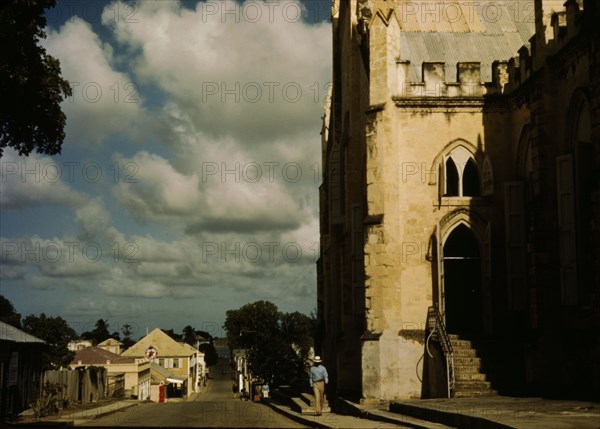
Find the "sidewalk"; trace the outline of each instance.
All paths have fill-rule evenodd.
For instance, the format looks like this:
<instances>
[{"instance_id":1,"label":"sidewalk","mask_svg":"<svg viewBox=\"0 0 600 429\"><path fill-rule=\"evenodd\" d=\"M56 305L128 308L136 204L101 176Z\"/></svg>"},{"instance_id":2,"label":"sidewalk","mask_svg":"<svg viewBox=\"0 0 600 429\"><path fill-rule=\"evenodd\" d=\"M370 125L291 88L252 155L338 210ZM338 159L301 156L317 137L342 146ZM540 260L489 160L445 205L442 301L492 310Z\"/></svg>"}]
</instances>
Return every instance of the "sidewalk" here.
<instances>
[{"instance_id":1,"label":"sidewalk","mask_svg":"<svg viewBox=\"0 0 600 429\"><path fill-rule=\"evenodd\" d=\"M333 413L324 413L320 416L302 414L292 410L290 407L280 404L270 399L262 399L262 402L281 414L299 423L311 428L347 428L351 429L358 428L390 428L407 427L392 423L383 422L352 416Z\"/></svg>"},{"instance_id":2,"label":"sidewalk","mask_svg":"<svg viewBox=\"0 0 600 429\"><path fill-rule=\"evenodd\" d=\"M92 419L122 410L129 407L138 405L143 402L131 399L113 402L109 404L104 405L79 411L75 410L65 410L56 415L38 419L33 418L17 422L13 425L16 427L71 426L75 426Z\"/></svg>"},{"instance_id":3,"label":"sidewalk","mask_svg":"<svg viewBox=\"0 0 600 429\"><path fill-rule=\"evenodd\" d=\"M479 397L464 398L394 401L375 404L359 404L338 398L332 406L336 413L325 413L319 417L296 412L282 402L271 399L262 401L268 406L294 420L309 427L334 428L370 428L403 427L431 429L451 428L472 429L600 429L600 403L592 402L497 396L481 396Z\"/></svg>"},{"instance_id":4,"label":"sidewalk","mask_svg":"<svg viewBox=\"0 0 600 429\"><path fill-rule=\"evenodd\" d=\"M483 428L500 429L510 428L525 429L600 429L600 403L592 402L557 400L551 400L539 398L520 398L500 396L481 396L481 397L441 399L394 401L389 404L389 410L402 416L409 416L454 427L469 429L474 428L479 429ZM343 401L350 407L354 407L364 415L375 418L386 410L386 404L380 405L353 404L348 401Z\"/></svg>"}]
</instances>

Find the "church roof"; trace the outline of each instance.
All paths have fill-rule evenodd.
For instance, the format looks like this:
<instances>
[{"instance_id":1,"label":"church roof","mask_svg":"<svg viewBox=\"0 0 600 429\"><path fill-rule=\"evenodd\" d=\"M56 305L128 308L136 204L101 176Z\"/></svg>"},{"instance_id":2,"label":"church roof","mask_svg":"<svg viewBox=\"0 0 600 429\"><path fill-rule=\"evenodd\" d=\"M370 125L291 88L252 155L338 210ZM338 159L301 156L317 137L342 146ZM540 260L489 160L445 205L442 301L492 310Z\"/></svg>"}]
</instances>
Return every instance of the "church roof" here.
<instances>
[{"instance_id":1,"label":"church roof","mask_svg":"<svg viewBox=\"0 0 600 429\"><path fill-rule=\"evenodd\" d=\"M527 44L535 29L533 12L534 8L533 0L510 1L502 0L491 2L457 2L453 0L438 0L434 2L416 2L412 0L395 0L393 13L388 19L396 19L400 28L398 59L411 61L409 80L415 82L421 81L422 62L445 62L445 81L457 81L457 62L481 62L481 81L488 82L492 80L491 71L492 62L497 60L506 61L513 57L522 46Z\"/></svg>"}]
</instances>

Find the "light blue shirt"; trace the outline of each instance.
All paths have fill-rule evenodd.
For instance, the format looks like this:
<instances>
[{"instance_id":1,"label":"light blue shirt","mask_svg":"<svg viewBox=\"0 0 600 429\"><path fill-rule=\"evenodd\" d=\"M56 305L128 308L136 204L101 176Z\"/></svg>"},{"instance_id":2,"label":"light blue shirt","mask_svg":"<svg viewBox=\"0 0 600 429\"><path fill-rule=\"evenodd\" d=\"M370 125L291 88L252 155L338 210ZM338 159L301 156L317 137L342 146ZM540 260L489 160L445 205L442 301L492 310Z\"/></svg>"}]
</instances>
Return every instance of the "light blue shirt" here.
<instances>
[{"instance_id":1,"label":"light blue shirt","mask_svg":"<svg viewBox=\"0 0 600 429\"><path fill-rule=\"evenodd\" d=\"M327 385L328 381L328 375L327 371L325 367L321 365L317 365L319 366L315 366L311 367L310 372L310 386L312 387L315 381L324 380Z\"/></svg>"}]
</instances>

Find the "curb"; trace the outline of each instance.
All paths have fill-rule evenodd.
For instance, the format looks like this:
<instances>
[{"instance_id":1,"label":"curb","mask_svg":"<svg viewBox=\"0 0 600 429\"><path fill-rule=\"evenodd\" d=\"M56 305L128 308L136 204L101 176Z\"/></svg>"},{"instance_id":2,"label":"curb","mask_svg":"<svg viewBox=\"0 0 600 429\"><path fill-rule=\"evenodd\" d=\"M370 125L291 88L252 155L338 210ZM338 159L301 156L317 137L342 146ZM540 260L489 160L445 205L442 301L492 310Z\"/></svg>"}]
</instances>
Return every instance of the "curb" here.
<instances>
[{"instance_id":1,"label":"curb","mask_svg":"<svg viewBox=\"0 0 600 429\"><path fill-rule=\"evenodd\" d=\"M306 425L310 427L321 428L332 428L335 426L330 426L324 423L319 422L303 417L292 411L285 408L285 406L275 404L272 400L268 399L262 398L261 403L265 404L275 411L301 424Z\"/></svg>"},{"instance_id":2,"label":"curb","mask_svg":"<svg viewBox=\"0 0 600 429\"><path fill-rule=\"evenodd\" d=\"M414 406L406 403L390 402L390 411L407 415L417 418L459 428L470 429L512 429L515 427L480 417L474 416L424 407Z\"/></svg>"},{"instance_id":3,"label":"curb","mask_svg":"<svg viewBox=\"0 0 600 429\"><path fill-rule=\"evenodd\" d=\"M441 422L435 422L428 420L420 419L417 417L405 414L398 414L398 417L381 414L380 413L360 408L359 406L343 398L337 397L336 405L341 405L345 411L354 416L376 421L400 425L417 429L430 429L436 425L441 424L445 424Z\"/></svg>"}]
</instances>

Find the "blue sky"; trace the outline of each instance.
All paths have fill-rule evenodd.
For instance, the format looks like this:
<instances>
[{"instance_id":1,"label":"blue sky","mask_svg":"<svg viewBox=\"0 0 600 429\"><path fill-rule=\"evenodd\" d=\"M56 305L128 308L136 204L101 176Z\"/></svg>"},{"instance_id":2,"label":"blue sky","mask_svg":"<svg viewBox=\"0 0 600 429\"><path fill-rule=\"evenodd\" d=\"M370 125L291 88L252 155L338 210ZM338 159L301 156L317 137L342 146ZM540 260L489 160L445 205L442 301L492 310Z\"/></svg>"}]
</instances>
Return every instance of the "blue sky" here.
<instances>
[{"instance_id":1,"label":"blue sky","mask_svg":"<svg viewBox=\"0 0 600 429\"><path fill-rule=\"evenodd\" d=\"M63 316L78 332L89 329L98 318L106 318L114 331L126 323L136 326L140 335L155 327L180 329L188 324L220 336L226 310L260 299L273 301L283 311L311 312L316 306L316 260L318 256L318 187L321 181L319 130L331 74L331 37L328 1L158 1L130 2L60 2L57 8L48 12L46 50L61 61L63 75L73 86L73 96L62 104L68 120L62 155L51 157L34 154L25 158L7 150L1 160L0 290L23 315L44 313Z\"/></svg>"}]
</instances>

